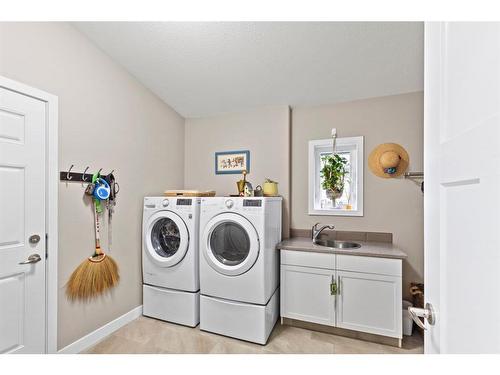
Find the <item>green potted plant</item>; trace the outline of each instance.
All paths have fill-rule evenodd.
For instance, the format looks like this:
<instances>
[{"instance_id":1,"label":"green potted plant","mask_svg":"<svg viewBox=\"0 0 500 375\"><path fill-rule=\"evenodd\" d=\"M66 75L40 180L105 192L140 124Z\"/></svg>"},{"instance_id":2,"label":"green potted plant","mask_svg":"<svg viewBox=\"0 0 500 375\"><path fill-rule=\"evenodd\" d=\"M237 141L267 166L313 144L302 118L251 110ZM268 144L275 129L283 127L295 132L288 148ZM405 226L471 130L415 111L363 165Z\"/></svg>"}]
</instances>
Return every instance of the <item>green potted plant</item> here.
<instances>
[{"instance_id":1,"label":"green potted plant","mask_svg":"<svg viewBox=\"0 0 500 375\"><path fill-rule=\"evenodd\" d=\"M334 201L342 196L346 179L348 172L347 166L348 162L347 159L337 154L332 154L321 157L324 164L320 172L322 179L323 177L322 187L326 192L328 198Z\"/></svg>"}]
</instances>

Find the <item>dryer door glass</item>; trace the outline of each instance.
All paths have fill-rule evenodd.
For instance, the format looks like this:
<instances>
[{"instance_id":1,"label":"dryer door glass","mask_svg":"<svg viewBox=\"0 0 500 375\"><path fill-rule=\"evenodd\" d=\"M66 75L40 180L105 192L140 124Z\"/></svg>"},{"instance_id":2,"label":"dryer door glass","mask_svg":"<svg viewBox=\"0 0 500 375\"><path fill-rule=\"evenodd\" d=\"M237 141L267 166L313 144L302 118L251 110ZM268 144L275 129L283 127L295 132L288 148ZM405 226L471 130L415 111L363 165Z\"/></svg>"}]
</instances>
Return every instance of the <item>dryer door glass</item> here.
<instances>
[{"instance_id":1,"label":"dryer door glass","mask_svg":"<svg viewBox=\"0 0 500 375\"><path fill-rule=\"evenodd\" d=\"M225 265L234 266L243 262L248 256L250 249L250 239L245 229L240 225L234 222L223 222L215 227L210 238L210 247L216 259Z\"/></svg>"},{"instance_id":2,"label":"dryer door glass","mask_svg":"<svg viewBox=\"0 0 500 375\"><path fill-rule=\"evenodd\" d=\"M179 229L175 222L169 218L162 218L155 223L151 231L151 243L156 253L160 256L166 258L173 256L177 252L179 248L180 242L180 236Z\"/></svg>"}]
</instances>

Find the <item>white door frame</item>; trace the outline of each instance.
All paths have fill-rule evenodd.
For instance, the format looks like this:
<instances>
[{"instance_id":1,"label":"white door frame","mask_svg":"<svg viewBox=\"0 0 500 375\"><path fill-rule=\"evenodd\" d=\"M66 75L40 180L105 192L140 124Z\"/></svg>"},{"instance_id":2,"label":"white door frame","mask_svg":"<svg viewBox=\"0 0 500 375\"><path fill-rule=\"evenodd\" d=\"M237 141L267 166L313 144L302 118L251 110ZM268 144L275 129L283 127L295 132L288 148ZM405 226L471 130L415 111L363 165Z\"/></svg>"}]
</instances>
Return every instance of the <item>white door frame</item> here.
<instances>
[{"instance_id":1,"label":"white door frame","mask_svg":"<svg viewBox=\"0 0 500 375\"><path fill-rule=\"evenodd\" d=\"M48 93L4 77L0 75L0 87L12 91L35 98L46 103L46 146L45 150L46 156L46 214L45 223L47 239L46 244L48 257L46 263L46 343L45 353L57 353L57 317L58 281L57 277L58 263L58 97Z\"/></svg>"}]
</instances>

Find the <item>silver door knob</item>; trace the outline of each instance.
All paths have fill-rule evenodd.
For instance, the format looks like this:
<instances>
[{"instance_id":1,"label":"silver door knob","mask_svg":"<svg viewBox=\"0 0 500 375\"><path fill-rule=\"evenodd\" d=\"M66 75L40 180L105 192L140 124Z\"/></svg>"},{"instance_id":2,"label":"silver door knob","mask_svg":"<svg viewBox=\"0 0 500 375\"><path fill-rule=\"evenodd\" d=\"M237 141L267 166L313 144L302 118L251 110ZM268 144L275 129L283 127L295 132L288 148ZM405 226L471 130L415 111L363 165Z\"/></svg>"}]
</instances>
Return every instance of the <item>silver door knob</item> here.
<instances>
[{"instance_id":1,"label":"silver door knob","mask_svg":"<svg viewBox=\"0 0 500 375\"><path fill-rule=\"evenodd\" d=\"M40 236L36 234L29 236L29 241L31 244L35 244L39 242L41 238L40 237Z\"/></svg>"},{"instance_id":2,"label":"silver door knob","mask_svg":"<svg viewBox=\"0 0 500 375\"><path fill-rule=\"evenodd\" d=\"M424 324L419 318L420 317L424 318L430 325L434 325L435 323L435 313L433 307L430 303L426 303L425 308L409 307L408 310L410 314L410 315L416 324L421 328L425 330L426 330L426 328Z\"/></svg>"},{"instance_id":3,"label":"silver door knob","mask_svg":"<svg viewBox=\"0 0 500 375\"><path fill-rule=\"evenodd\" d=\"M31 254L26 261L18 263L21 265L28 264L38 263L37 262L41 261L41 258L39 254Z\"/></svg>"}]
</instances>

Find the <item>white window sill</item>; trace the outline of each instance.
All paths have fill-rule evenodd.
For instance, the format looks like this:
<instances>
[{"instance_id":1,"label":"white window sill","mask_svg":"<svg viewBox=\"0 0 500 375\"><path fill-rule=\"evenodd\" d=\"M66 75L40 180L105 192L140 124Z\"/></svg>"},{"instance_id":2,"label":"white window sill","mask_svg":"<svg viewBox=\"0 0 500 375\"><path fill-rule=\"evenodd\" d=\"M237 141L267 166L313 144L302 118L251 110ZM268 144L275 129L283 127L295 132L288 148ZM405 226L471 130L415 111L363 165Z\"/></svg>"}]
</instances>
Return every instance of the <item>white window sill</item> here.
<instances>
[{"instance_id":1,"label":"white window sill","mask_svg":"<svg viewBox=\"0 0 500 375\"><path fill-rule=\"evenodd\" d=\"M354 210L332 209L309 209L308 215L315 216L355 216L360 217L364 216L362 211L360 210Z\"/></svg>"}]
</instances>

